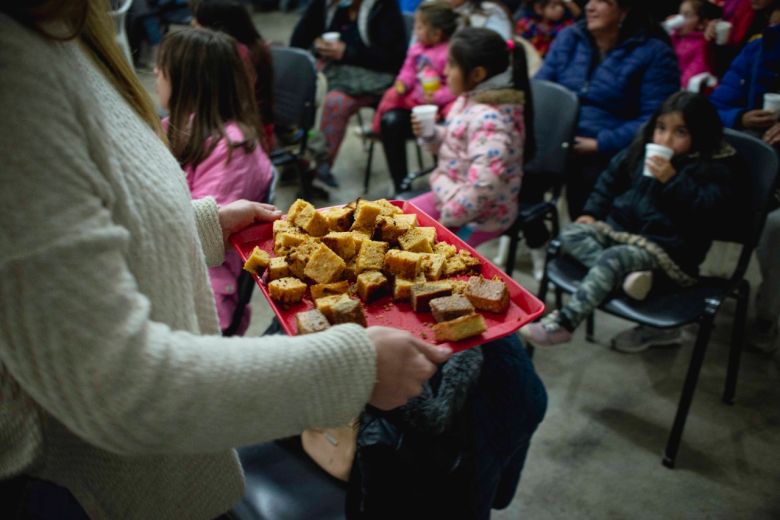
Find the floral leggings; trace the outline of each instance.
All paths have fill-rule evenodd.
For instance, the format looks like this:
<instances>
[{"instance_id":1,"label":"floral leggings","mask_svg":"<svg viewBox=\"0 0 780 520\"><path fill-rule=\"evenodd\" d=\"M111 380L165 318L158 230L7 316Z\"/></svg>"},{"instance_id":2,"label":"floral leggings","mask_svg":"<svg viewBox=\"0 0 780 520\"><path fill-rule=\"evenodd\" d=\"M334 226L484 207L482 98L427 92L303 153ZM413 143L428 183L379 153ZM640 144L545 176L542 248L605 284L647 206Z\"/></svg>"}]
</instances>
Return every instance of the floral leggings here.
<instances>
[{"instance_id":1,"label":"floral leggings","mask_svg":"<svg viewBox=\"0 0 780 520\"><path fill-rule=\"evenodd\" d=\"M360 108L370 106L377 100L372 96L350 96L342 92L333 90L327 93L324 102L320 130L323 134L328 146L328 158L329 166L333 166L346 131L349 120Z\"/></svg>"},{"instance_id":2,"label":"floral leggings","mask_svg":"<svg viewBox=\"0 0 780 520\"><path fill-rule=\"evenodd\" d=\"M562 251L577 260L589 269L580 286L569 301L560 311L563 326L572 331L605 300L611 292L621 285L624 278L630 273L636 271L650 270L660 267L657 259L644 249L634 246L618 243L607 236L592 225L572 223L562 229L560 236Z\"/></svg>"}]
</instances>

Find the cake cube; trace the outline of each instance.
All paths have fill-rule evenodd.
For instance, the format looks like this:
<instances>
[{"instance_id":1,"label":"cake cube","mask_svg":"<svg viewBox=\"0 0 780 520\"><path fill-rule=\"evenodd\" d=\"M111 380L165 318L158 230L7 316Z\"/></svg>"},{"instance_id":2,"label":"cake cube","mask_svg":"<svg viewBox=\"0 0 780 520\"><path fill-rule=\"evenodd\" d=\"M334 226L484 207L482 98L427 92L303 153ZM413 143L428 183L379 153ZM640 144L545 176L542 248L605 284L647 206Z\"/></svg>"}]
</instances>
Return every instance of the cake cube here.
<instances>
[{"instance_id":1,"label":"cake cube","mask_svg":"<svg viewBox=\"0 0 780 520\"><path fill-rule=\"evenodd\" d=\"M446 261L446 257L444 255L435 253L429 254L422 254L422 269L425 274L427 280L439 280L443 274Z\"/></svg>"},{"instance_id":2,"label":"cake cube","mask_svg":"<svg viewBox=\"0 0 780 520\"><path fill-rule=\"evenodd\" d=\"M269 293L272 299L278 302L288 304L297 303L301 301L306 291L307 285L298 279L291 277L285 277L269 282L268 287Z\"/></svg>"},{"instance_id":3,"label":"cake cube","mask_svg":"<svg viewBox=\"0 0 780 520\"><path fill-rule=\"evenodd\" d=\"M323 313L331 324L333 324L333 307L339 302L345 300L350 300L349 294L336 294L338 295L324 296L315 300L315 305L318 310Z\"/></svg>"},{"instance_id":4,"label":"cake cube","mask_svg":"<svg viewBox=\"0 0 780 520\"><path fill-rule=\"evenodd\" d=\"M332 305L332 324L355 323L365 327L367 326L367 321L360 301L353 299L348 299L344 300L340 300Z\"/></svg>"},{"instance_id":5,"label":"cake cube","mask_svg":"<svg viewBox=\"0 0 780 520\"><path fill-rule=\"evenodd\" d=\"M430 311L430 307L429 303L433 299L451 295L452 290L450 285L442 282L424 282L426 283L416 284L411 287L411 303L412 309L416 312L423 312Z\"/></svg>"},{"instance_id":6,"label":"cake cube","mask_svg":"<svg viewBox=\"0 0 780 520\"><path fill-rule=\"evenodd\" d=\"M274 239L278 233L285 231L293 232L297 232L297 229L291 221L284 219L274 220L272 226Z\"/></svg>"},{"instance_id":7,"label":"cake cube","mask_svg":"<svg viewBox=\"0 0 780 520\"><path fill-rule=\"evenodd\" d=\"M309 279L317 283L330 283L338 280L345 269L346 265L343 259L324 244L320 243L318 248L311 254L304 270L304 276Z\"/></svg>"},{"instance_id":8,"label":"cake cube","mask_svg":"<svg viewBox=\"0 0 780 520\"><path fill-rule=\"evenodd\" d=\"M356 273L359 274L364 271L371 270L381 271L384 264L384 256L389 246L386 242L373 241L369 240L364 240L361 244L356 263Z\"/></svg>"},{"instance_id":9,"label":"cake cube","mask_svg":"<svg viewBox=\"0 0 780 520\"><path fill-rule=\"evenodd\" d=\"M435 227L417 227L417 228L424 238L430 243L431 247L435 244L437 236L436 229Z\"/></svg>"},{"instance_id":10,"label":"cake cube","mask_svg":"<svg viewBox=\"0 0 780 520\"><path fill-rule=\"evenodd\" d=\"M387 252L384 259L384 270L394 276L409 279L414 279L422 270L422 254L394 249Z\"/></svg>"},{"instance_id":11,"label":"cake cube","mask_svg":"<svg viewBox=\"0 0 780 520\"><path fill-rule=\"evenodd\" d=\"M433 242L430 238L430 233L421 230L422 228L413 228L408 231L399 237L398 241L401 248L408 251L426 253L432 253L432 246Z\"/></svg>"},{"instance_id":12,"label":"cake cube","mask_svg":"<svg viewBox=\"0 0 780 520\"><path fill-rule=\"evenodd\" d=\"M410 228L417 227L418 223L417 214L406 214L402 213L396 215L393 217L396 222L399 226L406 226Z\"/></svg>"},{"instance_id":13,"label":"cake cube","mask_svg":"<svg viewBox=\"0 0 780 520\"><path fill-rule=\"evenodd\" d=\"M304 231L312 236L319 237L327 234L330 230L328 222L323 215L319 212L310 204L306 207L302 208L295 218L294 223Z\"/></svg>"},{"instance_id":14,"label":"cake cube","mask_svg":"<svg viewBox=\"0 0 780 520\"><path fill-rule=\"evenodd\" d=\"M354 209L347 207L342 207L340 208L331 208L323 212L323 215L327 221L331 231L344 232L349 231L352 224Z\"/></svg>"},{"instance_id":15,"label":"cake cube","mask_svg":"<svg viewBox=\"0 0 780 520\"><path fill-rule=\"evenodd\" d=\"M497 313L501 313L506 311L509 305L509 296L507 287L505 283L499 279L488 280L481 276L474 276L469 279L465 295L477 309Z\"/></svg>"},{"instance_id":16,"label":"cake cube","mask_svg":"<svg viewBox=\"0 0 780 520\"><path fill-rule=\"evenodd\" d=\"M294 223L297 217L303 209L311 207L313 209L314 207L308 202L302 199L296 199L293 203L288 210L287 215L287 222Z\"/></svg>"},{"instance_id":17,"label":"cake cube","mask_svg":"<svg viewBox=\"0 0 780 520\"><path fill-rule=\"evenodd\" d=\"M438 323L432 327L436 340L440 342L447 341L458 341L463 339L481 334L486 331L486 325L483 317L479 314L473 314L465 315L455 319Z\"/></svg>"},{"instance_id":18,"label":"cake cube","mask_svg":"<svg viewBox=\"0 0 780 520\"><path fill-rule=\"evenodd\" d=\"M390 216L384 216L380 215L377 219L376 224L376 232L382 240L391 243L397 243L399 237L411 229L411 228L407 223L399 222L394 218Z\"/></svg>"},{"instance_id":19,"label":"cake cube","mask_svg":"<svg viewBox=\"0 0 780 520\"><path fill-rule=\"evenodd\" d=\"M305 277L305 269L312 254L318 249L321 244L313 241L307 241L293 249L286 257L287 264L291 275L301 279Z\"/></svg>"},{"instance_id":20,"label":"cake cube","mask_svg":"<svg viewBox=\"0 0 780 520\"><path fill-rule=\"evenodd\" d=\"M396 277L394 281L393 299L399 301L409 300L411 297L411 289L413 285L424 283L425 279L424 275L420 274L415 279L411 280Z\"/></svg>"},{"instance_id":21,"label":"cake cube","mask_svg":"<svg viewBox=\"0 0 780 520\"><path fill-rule=\"evenodd\" d=\"M461 250L457 253L463 263L467 272L479 273L481 270L481 262L468 251L466 250Z\"/></svg>"},{"instance_id":22,"label":"cake cube","mask_svg":"<svg viewBox=\"0 0 780 520\"><path fill-rule=\"evenodd\" d=\"M348 260L355 256L357 249L357 245L354 238L354 234L349 232L331 232L321 238L324 243L344 260Z\"/></svg>"},{"instance_id":23,"label":"cake cube","mask_svg":"<svg viewBox=\"0 0 780 520\"><path fill-rule=\"evenodd\" d=\"M244 264L243 269L254 274L260 275L270 262L270 255L265 251L256 246L255 246L250 256Z\"/></svg>"},{"instance_id":24,"label":"cake cube","mask_svg":"<svg viewBox=\"0 0 780 520\"><path fill-rule=\"evenodd\" d=\"M362 301L367 302L379 295L386 289L388 282L387 278L379 271L367 271L360 273L357 277L357 295Z\"/></svg>"},{"instance_id":25,"label":"cake cube","mask_svg":"<svg viewBox=\"0 0 780 520\"><path fill-rule=\"evenodd\" d=\"M397 215L398 214L402 214L402 209L383 198L374 201L374 203L380 207L381 211L380 215L389 216Z\"/></svg>"},{"instance_id":26,"label":"cake cube","mask_svg":"<svg viewBox=\"0 0 780 520\"><path fill-rule=\"evenodd\" d=\"M462 259L459 255L455 255L446 259L444 267L443 274L446 277L457 275L466 272L466 266Z\"/></svg>"},{"instance_id":27,"label":"cake cube","mask_svg":"<svg viewBox=\"0 0 780 520\"><path fill-rule=\"evenodd\" d=\"M310 286L310 292L312 300L316 300L323 297L348 293L349 289L349 281L343 280L338 282L319 284L317 284Z\"/></svg>"},{"instance_id":28,"label":"cake cube","mask_svg":"<svg viewBox=\"0 0 780 520\"><path fill-rule=\"evenodd\" d=\"M457 248L449 243L443 242L439 242L434 245L433 250L434 254L441 254L445 256L445 258L449 258L457 254Z\"/></svg>"},{"instance_id":29,"label":"cake cube","mask_svg":"<svg viewBox=\"0 0 780 520\"><path fill-rule=\"evenodd\" d=\"M268 275L270 280L275 280L281 278L286 277L290 275L289 265L288 265L285 257L275 257L270 259L268 270Z\"/></svg>"},{"instance_id":30,"label":"cake cube","mask_svg":"<svg viewBox=\"0 0 780 520\"><path fill-rule=\"evenodd\" d=\"M298 335L308 334L323 331L330 327L326 317L318 309L313 309L311 310L297 313L295 317L296 323L296 327Z\"/></svg>"},{"instance_id":31,"label":"cake cube","mask_svg":"<svg viewBox=\"0 0 780 520\"><path fill-rule=\"evenodd\" d=\"M357 278L357 268L356 263L357 257L355 256L346 262L346 266L343 275L343 277L347 280L355 282Z\"/></svg>"},{"instance_id":32,"label":"cake cube","mask_svg":"<svg viewBox=\"0 0 780 520\"><path fill-rule=\"evenodd\" d=\"M382 208L377 203L361 200L357 202L357 207L354 214L354 221L351 228L352 230L366 233L370 236L373 235L376 219L380 215Z\"/></svg>"},{"instance_id":33,"label":"cake cube","mask_svg":"<svg viewBox=\"0 0 780 520\"><path fill-rule=\"evenodd\" d=\"M475 313L475 309L467 297L460 295L453 295L432 299L429 304L434 318L437 322L442 322L452 320L461 316Z\"/></svg>"},{"instance_id":34,"label":"cake cube","mask_svg":"<svg viewBox=\"0 0 780 520\"><path fill-rule=\"evenodd\" d=\"M280 231L274 238L274 253L278 256L282 256L287 254L294 248L302 244L308 240L307 236L292 230Z\"/></svg>"}]
</instances>

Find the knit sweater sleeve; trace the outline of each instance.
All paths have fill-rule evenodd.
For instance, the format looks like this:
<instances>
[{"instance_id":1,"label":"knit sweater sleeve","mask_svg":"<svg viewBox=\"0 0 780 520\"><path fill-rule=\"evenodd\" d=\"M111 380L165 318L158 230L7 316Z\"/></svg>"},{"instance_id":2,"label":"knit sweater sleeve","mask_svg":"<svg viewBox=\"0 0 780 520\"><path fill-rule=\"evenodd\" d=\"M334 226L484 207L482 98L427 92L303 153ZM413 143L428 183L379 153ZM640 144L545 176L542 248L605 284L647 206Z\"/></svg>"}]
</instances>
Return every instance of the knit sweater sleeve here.
<instances>
[{"instance_id":1,"label":"knit sweater sleeve","mask_svg":"<svg viewBox=\"0 0 780 520\"><path fill-rule=\"evenodd\" d=\"M223 236L219 220L218 211L218 207L213 196L191 201L192 203L198 232L202 245L208 267L213 267L223 264L225 253L225 245L223 241Z\"/></svg>"},{"instance_id":2,"label":"knit sweater sleeve","mask_svg":"<svg viewBox=\"0 0 780 520\"><path fill-rule=\"evenodd\" d=\"M0 150L4 151L4 164L0 171L0 319L0 365L40 407L85 441L114 452L131 454L212 452L298 433L308 426L343 424L359 413L375 383L375 353L363 328L349 325L305 337L224 338L180 330L153 319L155 311L149 298L139 289L139 278L158 277L160 283L175 284L158 273L132 270L127 257L133 233L114 219L113 185L100 172L110 164L88 102L61 82L62 68L9 52L1 52L0 61L7 73L0 75L0 111L4 119L0 132ZM213 200L193 205L207 250L216 247ZM191 212L169 213L175 221L192 219Z\"/></svg>"}]
</instances>

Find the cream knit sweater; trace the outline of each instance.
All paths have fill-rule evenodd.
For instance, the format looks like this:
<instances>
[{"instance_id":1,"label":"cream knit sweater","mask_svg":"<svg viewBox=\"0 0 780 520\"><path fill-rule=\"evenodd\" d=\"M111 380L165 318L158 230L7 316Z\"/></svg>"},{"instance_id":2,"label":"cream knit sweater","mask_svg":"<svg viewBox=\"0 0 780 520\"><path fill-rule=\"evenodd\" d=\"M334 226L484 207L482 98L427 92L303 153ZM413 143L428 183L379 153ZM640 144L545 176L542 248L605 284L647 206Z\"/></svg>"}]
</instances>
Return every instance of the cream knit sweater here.
<instances>
[{"instance_id":1,"label":"cream knit sweater","mask_svg":"<svg viewBox=\"0 0 780 520\"><path fill-rule=\"evenodd\" d=\"M223 254L216 204L210 199L191 202L183 174L174 158L94 67L77 43L48 42L0 13L0 480L26 472L69 488L92 518L209 519L227 510L243 493L243 478L233 447L299 433L308 426L343 424L356 415L368 399L375 380L375 354L362 327L344 326L306 337L220 338L205 265L221 263Z\"/></svg>"}]
</instances>

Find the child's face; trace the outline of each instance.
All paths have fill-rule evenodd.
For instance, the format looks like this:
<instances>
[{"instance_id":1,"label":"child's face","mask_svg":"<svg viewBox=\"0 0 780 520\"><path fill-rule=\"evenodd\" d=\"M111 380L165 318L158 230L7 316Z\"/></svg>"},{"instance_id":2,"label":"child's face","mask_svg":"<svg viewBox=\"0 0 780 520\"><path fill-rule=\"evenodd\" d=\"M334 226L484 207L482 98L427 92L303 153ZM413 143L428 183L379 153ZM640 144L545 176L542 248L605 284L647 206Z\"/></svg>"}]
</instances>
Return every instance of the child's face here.
<instances>
[{"instance_id":1,"label":"child's face","mask_svg":"<svg viewBox=\"0 0 780 520\"><path fill-rule=\"evenodd\" d=\"M463 93L466 89L464 74L462 70L453 60L451 56L449 56L444 70L447 80L447 85L452 95L457 96Z\"/></svg>"},{"instance_id":2,"label":"child's face","mask_svg":"<svg viewBox=\"0 0 780 520\"><path fill-rule=\"evenodd\" d=\"M419 12L415 14L414 28L413 28L415 37L418 43L425 46L438 44L441 37L440 31L435 30L425 23L420 13Z\"/></svg>"},{"instance_id":3,"label":"child's face","mask_svg":"<svg viewBox=\"0 0 780 520\"><path fill-rule=\"evenodd\" d=\"M171 85L169 80L164 73L160 70L158 66L154 66L155 82L155 89L162 109L169 110L169 104L171 92Z\"/></svg>"},{"instance_id":4,"label":"child's face","mask_svg":"<svg viewBox=\"0 0 780 520\"><path fill-rule=\"evenodd\" d=\"M562 1L563 0L550 0L536 12L545 20L551 22L558 22L562 20L566 13L566 10Z\"/></svg>"},{"instance_id":5,"label":"child's face","mask_svg":"<svg viewBox=\"0 0 780 520\"><path fill-rule=\"evenodd\" d=\"M679 14L683 16L684 22L679 31L681 35L687 34L701 28L701 19L696 11L692 2L685 1L680 4Z\"/></svg>"},{"instance_id":6,"label":"child's face","mask_svg":"<svg viewBox=\"0 0 780 520\"><path fill-rule=\"evenodd\" d=\"M684 121L680 112L672 112L658 116L653 136L653 142L658 145L666 146L674 151L674 156L684 155L690 151L692 142L690 133Z\"/></svg>"}]
</instances>

